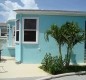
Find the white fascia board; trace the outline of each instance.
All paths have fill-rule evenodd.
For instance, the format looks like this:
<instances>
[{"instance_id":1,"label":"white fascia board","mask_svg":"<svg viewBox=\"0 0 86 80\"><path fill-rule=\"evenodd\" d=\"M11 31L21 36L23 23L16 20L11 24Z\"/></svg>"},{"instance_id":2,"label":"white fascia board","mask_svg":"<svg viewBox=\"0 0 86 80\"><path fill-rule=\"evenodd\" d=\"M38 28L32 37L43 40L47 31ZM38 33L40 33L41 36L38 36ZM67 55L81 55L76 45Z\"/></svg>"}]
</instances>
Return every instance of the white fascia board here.
<instances>
[{"instance_id":1,"label":"white fascia board","mask_svg":"<svg viewBox=\"0 0 86 80\"><path fill-rule=\"evenodd\" d=\"M19 9L21 10L13 10L18 14L30 14L43 15L63 15L70 16L68 15L73 16L86 16L86 12L80 11L66 11L54 10L25 10Z\"/></svg>"}]
</instances>

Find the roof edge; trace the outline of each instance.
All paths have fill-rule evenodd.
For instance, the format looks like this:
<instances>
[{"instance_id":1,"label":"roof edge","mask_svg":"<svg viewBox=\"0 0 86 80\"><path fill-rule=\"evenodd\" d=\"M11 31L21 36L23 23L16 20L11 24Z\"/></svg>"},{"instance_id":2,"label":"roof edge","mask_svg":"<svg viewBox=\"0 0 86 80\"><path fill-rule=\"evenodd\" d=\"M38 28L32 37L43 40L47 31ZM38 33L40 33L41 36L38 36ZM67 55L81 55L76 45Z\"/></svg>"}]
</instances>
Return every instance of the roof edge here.
<instances>
[{"instance_id":1,"label":"roof edge","mask_svg":"<svg viewBox=\"0 0 86 80\"><path fill-rule=\"evenodd\" d=\"M16 9L18 10L14 10L17 14L21 14L19 13L24 14L41 14L54 15L69 15L82 16L86 16L86 11L74 11L60 10L45 10L31 9Z\"/></svg>"}]
</instances>

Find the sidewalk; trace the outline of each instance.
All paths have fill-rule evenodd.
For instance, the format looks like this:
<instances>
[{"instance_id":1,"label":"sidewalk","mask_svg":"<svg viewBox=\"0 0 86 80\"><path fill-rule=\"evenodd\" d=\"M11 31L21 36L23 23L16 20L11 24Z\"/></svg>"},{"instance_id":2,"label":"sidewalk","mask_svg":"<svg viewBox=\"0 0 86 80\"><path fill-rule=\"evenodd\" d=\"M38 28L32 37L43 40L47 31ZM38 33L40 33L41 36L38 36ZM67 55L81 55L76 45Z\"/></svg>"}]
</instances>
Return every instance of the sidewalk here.
<instances>
[{"instance_id":1,"label":"sidewalk","mask_svg":"<svg viewBox=\"0 0 86 80\"><path fill-rule=\"evenodd\" d=\"M2 57L2 62L0 62L0 67L1 65L0 70L0 79L5 78L14 78L18 77L16 78L27 77L37 77L47 76L51 75L45 72L39 68L38 67L42 64L17 64L15 63L15 59L12 57ZM3 67L3 68L2 69L2 67Z\"/></svg>"}]
</instances>

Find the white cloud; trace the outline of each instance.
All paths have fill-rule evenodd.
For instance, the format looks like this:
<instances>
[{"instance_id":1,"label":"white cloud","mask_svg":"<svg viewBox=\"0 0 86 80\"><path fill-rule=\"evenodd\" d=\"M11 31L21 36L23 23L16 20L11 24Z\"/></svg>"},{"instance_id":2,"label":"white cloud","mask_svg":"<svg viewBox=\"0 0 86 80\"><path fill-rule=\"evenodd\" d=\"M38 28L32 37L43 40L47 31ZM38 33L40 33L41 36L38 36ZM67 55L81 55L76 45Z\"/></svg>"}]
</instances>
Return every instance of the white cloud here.
<instances>
[{"instance_id":1,"label":"white cloud","mask_svg":"<svg viewBox=\"0 0 86 80\"><path fill-rule=\"evenodd\" d=\"M24 8L29 9L38 9L38 7L36 3L35 4L35 0L22 0L20 1L24 4Z\"/></svg>"},{"instance_id":2,"label":"white cloud","mask_svg":"<svg viewBox=\"0 0 86 80\"><path fill-rule=\"evenodd\" d=\"M11 19L15 19L16 17L16 13L12 10L19 9L38 9L38 7L35 1L36 0L20 0L23 5L24 6L19 5L18 2L13 2L9 0L7 0L3 3L0 3L0 7L2 7L3 11L0 11L0 15L3 16L4 20L6 21Z\"/></svg>"}]
</instances>

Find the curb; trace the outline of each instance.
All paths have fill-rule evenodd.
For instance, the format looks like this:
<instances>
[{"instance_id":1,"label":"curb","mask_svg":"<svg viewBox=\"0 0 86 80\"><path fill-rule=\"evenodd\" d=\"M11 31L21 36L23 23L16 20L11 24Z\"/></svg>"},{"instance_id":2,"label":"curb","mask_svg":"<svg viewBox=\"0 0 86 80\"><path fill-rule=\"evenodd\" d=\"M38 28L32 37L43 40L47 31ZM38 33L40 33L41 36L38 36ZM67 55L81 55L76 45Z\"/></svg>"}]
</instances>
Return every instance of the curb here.
<instances>
[{"instance_id":1,"label":"curb","mask_svg":"<svg viewBox=\"0 0 86 80\"><path fill-rule=\"evenodd\" d=\"M86 74L86 71L82 71L78 72L66 73L62 74L54 75L51 76L38 79L35 80L48 80L52 79L57 78L68 76L77 75L81 75Z\"/></svg>"}]
</instances>

